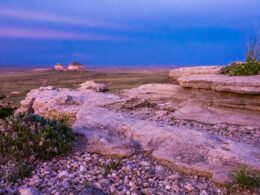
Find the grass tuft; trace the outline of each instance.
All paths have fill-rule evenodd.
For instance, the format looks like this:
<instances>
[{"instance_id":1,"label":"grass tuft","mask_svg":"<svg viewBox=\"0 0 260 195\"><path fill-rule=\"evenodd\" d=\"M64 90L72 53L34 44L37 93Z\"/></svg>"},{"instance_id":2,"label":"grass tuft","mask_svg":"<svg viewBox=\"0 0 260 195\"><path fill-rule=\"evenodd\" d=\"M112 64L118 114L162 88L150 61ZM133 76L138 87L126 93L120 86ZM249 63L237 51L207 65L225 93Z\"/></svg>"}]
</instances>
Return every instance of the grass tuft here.
<instances>
[{"instance_id":1,"label":"grass tuft","mask_svg":"<svg viewBox=\"0 0 260 195\"><path fill-rule=\"evenodd\" d=\"M245 189L252 189L260 187L260 176L253 176L249 175L248 171L247 171L246 167L241 167L234 175L235 180L237 184L241 187Z\"/></svg>"},{"instance_id":2,"label":"grass tuft","mask_svg":"<svg viewBox=\"0 0 260 195\"><path fill-rule=\"evenodd\" d=\"M105 169L104 174L104 175L108 175L112 170L116 170L119 169L120 165L120 162L113 161L111 162L104 167L104 171Z\"/></svg>"}]
</instances>

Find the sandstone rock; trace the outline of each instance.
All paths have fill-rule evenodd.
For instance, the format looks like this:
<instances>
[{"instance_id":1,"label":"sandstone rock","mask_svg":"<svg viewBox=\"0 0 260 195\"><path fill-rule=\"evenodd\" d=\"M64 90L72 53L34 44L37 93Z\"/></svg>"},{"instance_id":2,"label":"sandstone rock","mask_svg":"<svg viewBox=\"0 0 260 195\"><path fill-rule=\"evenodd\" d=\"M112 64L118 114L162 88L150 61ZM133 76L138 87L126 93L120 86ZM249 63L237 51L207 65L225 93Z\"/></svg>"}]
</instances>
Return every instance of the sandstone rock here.
<instances>
[{"instance_id":1,"label":"sandstone rock","mask_svg":"<svg viewBox=\"0 0 260 195\"><path fill-rule=\"evenodd\" d=\"M167 84L147 84L128 90L124 90L122 95L127 96L129 100L133 99L142 101L147 100L160 104L163 110L170 111L173 118L178 119L182 119L201 122L207 124L219 124L224 123L236 125L256 126L260 127L260 95L239 94L219 92L208 90L187 88L183 88L179 85ZM126 100L121 103L125 105Z\"/></svg>"},{"instance_id":2,"label":"sandstone rock","mask_svg":"<svg viewBox=\"0 0 260 195\"><path fill-rule=\"evenodd\" d=\"M222 66L196 66L194 67L187 67L174 69L169 72L169 76L171 80L176 81L177 81L178 78L185 76L197 75L214 74L219 74L221 70Z\"/></svg>"},{"instance_id":3,"label":"sandstone rock","mask_svg":"<svg viewBox=\"0 0 260 195\"><path fill-rule=\"evenodd\" d=\"M230 92L242 94L260 94L260 77L259 75L253 76L238 76L216 75L193 75L191 76L187 76L181 77L178 79L178 83L183 87L193 88L198 89L202 89L213 90L223 92Z\"/></svg>"},{"instance_id":4,"label":"sandstone rock","mask_svg":"<svg viewBox=\"0 0 260 195\"><path fill-rule=\"evenodd\" d=\"M95 152L106 155L121 157L127 157L139 151L149 152L152 157L160 163L187 173L193 173L210 177L217 182L220 175L228 179L228 174L239 166L243 165L247 166L250 170L260 171L260 149L243 143L235 142L220 136L214 136L204 132L200 132L193 129L168 125L139 118L107 107L109 105L115 104L119 102L125 102L127 97L123 97L105 93L100 93L90 90L76 90L48 88L41 88L38 90L33 90L28 94L25 102L29 102L34 99L32 104L26 104L31 106L35 113L48 117L55 115L66 114L73 118L73 131L84 135L87 139L86 150L91 152ZM147 96L159 100L162 98L172 98L173 92L177 93L183 90L179 86L163 85L151 85L149 86L142 86L138 89L128 90L129 97L139 91L139 95L143 97ZM184 97L181 93L182 100L180 104L176 104L176 108L182 105L182 110L178 110L183 116L188 115L194 112L193 117L202 113L206 114L210 111L204 104L197 107L192 108L190 113L186 106L190 104L194 106L199 102L192 102L186 99L189 93ZM69 97L74 97L75 103L71 104L71 101L63 101ZM156 92L156 88L161 90ZM191 98L195 94L190 94ZM167 89L164 94L164 89ZM203 98L208 100L208 97Z\"/></svg>"},{"instance_id":5,"label":"sandstone rock","mask_svg":"<svg viewBox=\"0 0 260 195\"><path fill-rule=\"evenodd\" d=\"M93 81L87 81L81 84L80 85L80 89L90 89L94 90L98 92L104 92L108 90L108 88L106 84L97 83Z\"/></svg>"}]
</instances>

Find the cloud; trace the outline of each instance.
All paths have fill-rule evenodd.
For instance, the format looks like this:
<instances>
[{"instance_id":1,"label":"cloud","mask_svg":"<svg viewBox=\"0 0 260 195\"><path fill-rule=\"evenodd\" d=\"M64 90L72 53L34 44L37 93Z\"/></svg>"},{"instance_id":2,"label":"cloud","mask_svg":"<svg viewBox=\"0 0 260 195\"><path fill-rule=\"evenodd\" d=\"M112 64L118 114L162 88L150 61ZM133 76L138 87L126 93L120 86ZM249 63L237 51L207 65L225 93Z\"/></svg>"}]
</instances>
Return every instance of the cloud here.
<instances>
[{"instance_id":1,"label":"cloud","mask_svg":"<svg viewBox=\"0 0 260 195\"><path fill-rule=\"evenodd\" d=\"M44 13L35 12L22 10L11 9L2 7L0 7L0 16L10 18L18 19L41 22L56 23L61 24L72 25L76 25L88 27L100 28L113 29L126 30L130 29L130 28L124 25L108 22L94 20L86 19L79 19L63 16L52 15Z\"/></svg>"},{"instance_id":2,"label":"cloud","mask_svg":"<svg viewBox=\"0 0 260 195\"><path fill-rule=\"evenodd\" d=\"M7 27L0 27L0 38L22 38L37 39L41 39L62 40L87 40L91 41L106 40L119 40L122 38L118 37L105 35L90 33L78 33L59 31L48 30L32 29L23 28Z\"/></svg>"}]
</instances>

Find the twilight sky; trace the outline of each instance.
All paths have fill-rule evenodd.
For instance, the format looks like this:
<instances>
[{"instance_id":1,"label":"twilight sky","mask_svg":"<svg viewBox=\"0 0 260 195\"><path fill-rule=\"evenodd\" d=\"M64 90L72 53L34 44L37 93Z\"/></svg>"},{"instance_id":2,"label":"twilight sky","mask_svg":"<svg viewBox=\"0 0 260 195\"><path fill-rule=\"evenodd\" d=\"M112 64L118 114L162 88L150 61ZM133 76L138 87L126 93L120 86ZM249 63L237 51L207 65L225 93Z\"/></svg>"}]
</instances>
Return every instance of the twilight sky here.
<instances>
[{"instance_id":1,"label":"twilight sky","mask_svg":"<svg viewBox=\"0 0 260 195\"><path fill-rule=\"evenodd\" d=\"M0 67L50 66L58 62L65 64L75 60L93 67L125 66L138 67L147 66L162 67L178 65L221 64L225 64L235 60L243 60L243 50L241 38L241 32L249 29L251 25L260 26L260 0L152 0L38 0L1 0L0 5Z\"/></svg>"}]
</instances>

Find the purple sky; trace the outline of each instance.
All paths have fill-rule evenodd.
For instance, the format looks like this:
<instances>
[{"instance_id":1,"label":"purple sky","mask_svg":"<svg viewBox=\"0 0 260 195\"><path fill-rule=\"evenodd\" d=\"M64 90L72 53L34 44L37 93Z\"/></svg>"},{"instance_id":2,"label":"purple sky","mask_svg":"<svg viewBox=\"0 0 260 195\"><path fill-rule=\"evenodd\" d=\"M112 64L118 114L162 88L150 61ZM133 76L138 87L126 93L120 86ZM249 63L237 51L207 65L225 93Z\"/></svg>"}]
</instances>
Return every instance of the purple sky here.
<instances>
[{"instance_id":1,"label":"purple sky","mask_svg":"<svg viewBox=\"0 0 260 195\"><path fill-rule=\"evenodd\" d=\"M0 0L0 67L11 66L51 66L58 62L66 64L74 60L97 67L104 66L165 66L207 64L225 64L235 60L243 60L243 51L240 32L248 30L251 24L258 26L260 21L260 0L181 0L144 0L140 1L126 0L79 0L75 1L61 0L12 0Z\"/></svg>"}]
</instances>

